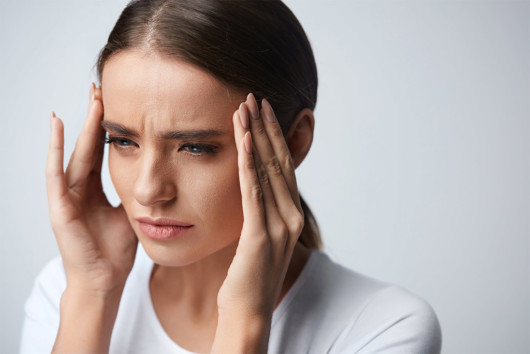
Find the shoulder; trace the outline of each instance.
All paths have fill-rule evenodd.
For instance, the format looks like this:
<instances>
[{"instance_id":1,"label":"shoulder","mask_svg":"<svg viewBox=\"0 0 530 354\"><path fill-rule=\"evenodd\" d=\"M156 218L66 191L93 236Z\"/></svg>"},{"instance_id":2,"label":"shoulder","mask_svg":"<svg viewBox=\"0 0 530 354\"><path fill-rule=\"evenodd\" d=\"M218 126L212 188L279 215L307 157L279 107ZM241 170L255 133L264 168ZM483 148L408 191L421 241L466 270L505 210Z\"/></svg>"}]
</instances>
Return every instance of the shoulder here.
<instances>
[{"instance_id":1,"label":"shoulder","mask_svg":"<svg viewBox=\"0 0 530 354\"><path fill-rule=\"evenodd\" d=\"M324 252L314 251L299 278L293 287L297 286L282 313L275 314L279 327L295 326L294 320L300 325L293 336L312 341L307 352L372 352L389 348L393 352L424 353L436 353L440 351L441 333L437 317L431 306L422 298L401 287L377 280L347 268L333 261ZM402 351L399 347L400 343L406 344Z\"/></svg>"},{"instance_id":2,"label":"shoulder","mask_svg":"<svg viewBox=\"0 0 530 354\"><path fill-rule=\"evenodd\" d=\"M66 286L66 279L63 265L61 257L57 256L49 261L38 274L34 282L32 291L26 303L26 309L33 307L34 311L45 306L37 306L46 304L48 308L52 307L58 311L60 298Z\"/></svg>"},{"instance_id":3,"label":"shoulder","mask_svg":"<svg viewBox=\"0 0 530 354\"><path fill-rule=\"evenodd\" d=\"M59 324L60 299L66 287L66 278L61 257L57 256L48 262L43 268L35 279L31 293L25 303L25 315L21 340L21 353L28 353L42 351L50 351L53 346Z\"/></svg>"},{"instance_id":4,"label":"shoulder","mask_svg":"<svg viewBox=\"0 0 530 354\"><path fill-rule=\"evenodd\" d=\"M399 286L390 285L373 294L365 303L355 320L345 327L337 341L339 348L355 349L355 352L368 352L391 351L397 353L439 353L441 349L441 330L437 316L429 303L417 295Z\"/></svg>"},{"instance_id":5,"label":"shoulder","mask_svg":"<svg viewBox=\"0 0 530 354\"><path fill-rule=\"evenodd\" d=\"M31 292L25 303L25 315L21 340L21 353L50 352L52 348L58 331L60 316L60 301L63 293L66 288L66 276L61 256L57 256L51 260L44 266L35 279ZM138 247L134 265L128 277L122 296L119 313L124 313L129 308L133 308L138 297L139 287L146 286L152 264L142 248Z\"/></svg>"}]
</instances>

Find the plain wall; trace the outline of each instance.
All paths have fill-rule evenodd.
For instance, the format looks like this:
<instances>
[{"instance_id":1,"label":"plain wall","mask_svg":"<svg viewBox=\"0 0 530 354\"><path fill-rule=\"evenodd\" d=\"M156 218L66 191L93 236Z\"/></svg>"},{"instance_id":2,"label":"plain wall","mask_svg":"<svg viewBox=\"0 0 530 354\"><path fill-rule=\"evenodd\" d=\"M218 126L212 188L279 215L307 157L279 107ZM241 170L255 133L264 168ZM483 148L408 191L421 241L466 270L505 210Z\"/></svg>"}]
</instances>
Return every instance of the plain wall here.
<instances>
[{"instance_id":1,"label":"plain wall","mask_svg":"<svg viewBox=\"0 0 530 354\"><path fill-rule=\"evenodd\" d=\"M530 3L521 1L328 1L288 0L288 4L305 27L316 56L320 80L315 137L311 152L297 172L300 189L320 224L327 252L336 260L350 268L382 280L404 286L427 300L437 312L443 331L443 353L530 353L530 140ZM25 302L35 277L46 262L59 253L49 224L44 174L49 134L49 114L52 109L65 121L67 162L85 118L90 82L95 80L94 60L127 1L4 1L0 3L1 82L0 91L2 115L0 223L2 230L0 253L1 294L0 353L17 352ZM105 168L104 186L115 203L116 197Z\"/></svg>"}]
</instances>

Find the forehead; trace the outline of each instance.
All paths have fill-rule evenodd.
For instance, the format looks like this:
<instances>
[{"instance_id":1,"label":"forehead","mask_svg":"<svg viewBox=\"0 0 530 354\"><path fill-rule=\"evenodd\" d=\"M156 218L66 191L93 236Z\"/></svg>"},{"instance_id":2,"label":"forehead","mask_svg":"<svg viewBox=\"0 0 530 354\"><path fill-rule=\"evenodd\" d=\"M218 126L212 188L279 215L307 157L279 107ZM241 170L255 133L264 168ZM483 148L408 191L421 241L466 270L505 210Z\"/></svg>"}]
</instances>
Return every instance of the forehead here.
<instances>
[{"instance_id":1,"label":"forehead","mask_svg":"<svg viewBox=\"0 0 530 354\"><path fill-rule=\"evenodd\" d=\"M184 61L136 51L125 51L112 56L105 64L102 75L102 88L105 116L113 120L119 120L124 117L134 117L147 120L157 117L158 122L170 121L174 123L176 118L180 123L195 122L201 117L209 117L230 114L237 108L238 103L244 100L243 95L235 92L204 70Z\"/></svg>"}]
</instances>

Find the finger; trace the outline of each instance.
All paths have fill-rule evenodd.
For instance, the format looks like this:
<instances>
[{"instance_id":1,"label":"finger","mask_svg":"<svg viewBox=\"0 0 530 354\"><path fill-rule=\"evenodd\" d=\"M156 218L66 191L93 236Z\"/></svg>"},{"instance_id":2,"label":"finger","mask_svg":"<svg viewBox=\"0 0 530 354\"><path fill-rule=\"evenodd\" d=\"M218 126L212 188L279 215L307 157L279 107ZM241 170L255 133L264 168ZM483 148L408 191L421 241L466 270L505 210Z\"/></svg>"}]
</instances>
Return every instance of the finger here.
<instances>
[{"instance_id":1,"label":"finger","mask_svg":"<svg viewBox=\"0 0 530 354\"><path fill-rule=\"evenodd\" d=\"M104 154L104 149L105 145L104 141L105 135L105 130L102 128L100 128L100 133L95 150L94 155L94 159L93 166L91 170L91 172L95 173L100 174L102 169L102 165Z\"/></svg>"},{"instance_id":2,"label":"finger","mask_svg":"<svg viewBox=\"0 0 530 354\"><path fill-rule=\"evenodd\" d=\"M89 113L90 109L90 102L93 100L95 88L95 84L93 82L90 84L89 97L89 104L87 110L87 114Z\"/></svg>"},{"instance_id":3,"label":"finger","mask_svg":"<svg viewBox=\"0 0 530 354\"><path fill-rule=\"evenodd\" d=\"M302 211L295 173L294 162L293 164L292 156L288 147L282 131L274 112L269 102L263 98L262 103L261 116L263 116L265 129L271 145L278 162L283 176L292 197L300 211Z\"/></svg>"},{"instance_id":4,"label":"finger","mask_svg":"<svg viewBox=\"0 0 530 354\"><path fill-rule=\"evenodd\" d=\"M246 132L241 140L237 143L238 155L238 163L240 186L242 198L242 203L244 222L243 229L257 236L266 236L264 232L266 225L264 216L263 195L256 171L254 161L252 154L252 140L250 132Z\"/></svg>"},{"instance_id":5,"label":"finger","mask_svg":"<svg viewBox=\"0 0 530 354\"><path fill-rule=\"evenodd\" d=\"M298 193L295 182L293 191L288 185L284 173L280 163L280 159L273 148L273 143L278 140L285 141L278 124L270 122L265 123L258 110L257 104L253 95L249 94L246 103L252 113L252 119L250 119L250 126L253 134L256 153L262 162L269 179L276 204L282 216L288 219L294 214L298 213L301 209ZM270 136L267 130L271 131ZM274 125L269 128L268 125ZM273 128L279 129L279 132Z\"/></svg>"},{"instance_id":6,"label":"finger","mask_svg":"<svg viewBox=\"0 0 530 354\"><path fill-rule=\"evenodd\" d=\"M101 174L105 143L104 142L105 134L105 130L100 127L100 133L99 140L96 147L93 168L92 166L92 171L100 175ZM102 100L102 94L101 87L95 88L94 93L94 99L95 99L101 102L101 107L103 107Z\"/></svg>"},{"instance_id":7,"label":"finger","mask_svg":"<svg viewBox=\"0 0 530 354\"><path fill-rule=\"evenodd\" d=\"M288 234L288 229L283 220L275 200L274 194L270 184L271 182L265 166L263 164L260 157L256 152L256 146L254 143L253 150L253 156L259 183L262 191L265 216L265 220L269 237L275 241L275 245L281 248L285 246L286 237ZM287 191L287 197L289 196Z\"/></svg>"},{"instance_id":8,"label":"finger","mask_svg":"<svg viewBox=\"0 0 530 354\"><path fill-rule=\"evenodd\" d=\"M65 174L67 187L74 187L85 181L94 164L96 148L99 138L100 140L101 128L100 124L102 113L102 107L100 102L92 97L88 114L72 155Z\"/></svg>"},{"instance_id":9,"label":"finger","mask_svg":"<svg viewBox=\"0 0 530 354\"><path fill-rule=\"evenodd\" d=\"M287 227L285 226L277 208L274 197L267 174L258 154L255 153L255 149L253 145L252 150L252 155L255 173L257 177L261 191L264 216L264 223L267 227L267 235L274 239L280 238L284 240L287 233ZM249 113L246 106L243 102L234 115L233 119L235 134L236 138L244 139L246 134L247 134L245 127L249 127ZM250 134L247 135L250 139Z\"/></svg>"},{"instance_id":10,"label":"finger","mask_svg":"<svg viewBox=\"0 0 530 354\"><path fill-rule=\"evenodd\" d=\"M248 129L249 123L248 111L245 106L244 101L234 113L233 117L234 135L236 146L239 150L240 143Z\"/></svg>"},{"instance_id":11,"label":"finger","mask_svg":"<svg viewBox=\"0 0 530 354\"><path fill-rule=\"evenodd\" d=\"M51 203L62 198L67 192L65 181L63 166L64 146L64 126L61 120L55 116L54 112L51 112L50 123L50 129L51 127L49 147L47 158L46 171L46 182L48 198L50 205L51 210Z\"/></svg>"}]
</instances>

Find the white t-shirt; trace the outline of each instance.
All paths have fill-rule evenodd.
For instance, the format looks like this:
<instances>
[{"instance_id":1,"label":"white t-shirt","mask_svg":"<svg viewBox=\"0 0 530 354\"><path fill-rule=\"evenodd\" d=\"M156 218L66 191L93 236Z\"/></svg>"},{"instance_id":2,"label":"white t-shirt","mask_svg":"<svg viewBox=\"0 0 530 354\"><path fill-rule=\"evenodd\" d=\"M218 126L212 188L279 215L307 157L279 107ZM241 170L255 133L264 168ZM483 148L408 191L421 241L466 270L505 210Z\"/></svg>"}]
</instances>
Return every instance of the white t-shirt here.
<instances>
[{"instance_id":1,"label":"white t-shirt","mask_svg":"<svg viewBox=\"0 0 530 354\"><path fill-rule=\"evenodd\" d=\"M378 281L348 269L334 262L324 253L314 250L301 273L273 314L269 345L269 353L432 353L439 353L441 348L441 332L438 320L431 306L423 299L400 287ZM135 263L125 285L111 339L110 353L191 353L178 345L166 334L155 313L149 290L149 283L153 262L139 244ZM25 305L25 318L21 342L21 353L49 353L54 344L59 324L60 298L66 286L66 281L61 258L57 257L48 263L36 279L32 292Z\"/></svg>"}]
</instances>

